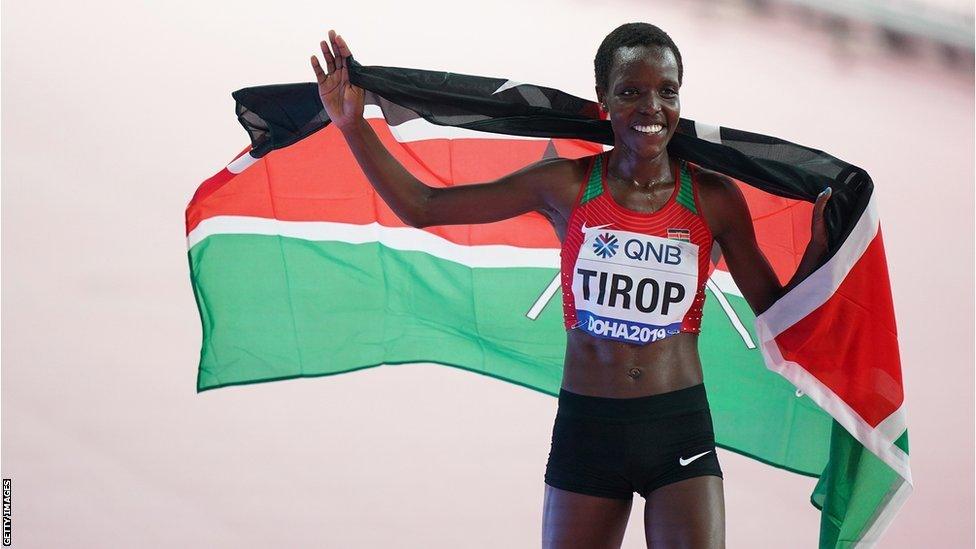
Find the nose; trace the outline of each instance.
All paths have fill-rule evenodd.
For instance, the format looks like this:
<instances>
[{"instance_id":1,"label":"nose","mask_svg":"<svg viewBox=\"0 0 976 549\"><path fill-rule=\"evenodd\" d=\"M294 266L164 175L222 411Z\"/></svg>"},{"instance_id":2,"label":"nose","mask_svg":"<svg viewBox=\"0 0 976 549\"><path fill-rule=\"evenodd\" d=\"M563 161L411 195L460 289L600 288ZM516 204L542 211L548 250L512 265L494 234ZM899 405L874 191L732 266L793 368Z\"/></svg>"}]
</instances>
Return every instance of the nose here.
<instances>
[{"instance_id":1,"label":"nose","mask_svg":"<svg viewBox=\"0 0 976 549\"><path fill-rule=\"evenodd\" d=\"M661 107L659 97L654 93L645 94L645 99L639 107L639 110L642 114L647 113L656 113L660 111Z\"/></svg>"}]
</instances>

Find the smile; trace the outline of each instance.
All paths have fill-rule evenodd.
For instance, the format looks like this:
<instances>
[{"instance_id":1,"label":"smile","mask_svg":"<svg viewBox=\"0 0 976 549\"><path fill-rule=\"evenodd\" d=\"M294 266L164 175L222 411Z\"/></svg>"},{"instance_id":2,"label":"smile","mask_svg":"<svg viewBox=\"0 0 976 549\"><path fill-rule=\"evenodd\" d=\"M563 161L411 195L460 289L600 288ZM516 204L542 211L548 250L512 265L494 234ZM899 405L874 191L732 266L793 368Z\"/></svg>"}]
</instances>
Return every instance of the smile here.
<instances>
[{"instance_id":1,"label":"smile","mask_svg":"<svg viewBox=\"0 0 976 549\"><path fill-rule=\"evenodd\" d=\"M637 125L631 126L634 130L645 134L649 134L664 133L664 126L659 124L655 124L648 126L641 126Z\"/></svg>"}]
</instances>

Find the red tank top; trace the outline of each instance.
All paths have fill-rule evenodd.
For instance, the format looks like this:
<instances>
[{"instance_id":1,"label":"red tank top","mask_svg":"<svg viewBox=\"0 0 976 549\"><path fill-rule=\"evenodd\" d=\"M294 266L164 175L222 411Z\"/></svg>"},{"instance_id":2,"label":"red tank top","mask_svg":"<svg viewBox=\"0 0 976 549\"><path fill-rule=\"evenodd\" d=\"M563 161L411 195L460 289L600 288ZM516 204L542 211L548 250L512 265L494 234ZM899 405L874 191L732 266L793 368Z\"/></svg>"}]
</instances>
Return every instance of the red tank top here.
<instances>
[{"instance_id":1,"label":"red tank top","mask_svg":"<svg viewBox=\"0 0 976 549\"><path fill-rule=\"evenodd\" d=\"M637 344L645 344L683 332L700 333L705 283L709 275L712 235L701 213L697 186L694 175L699 168L685 161L673 161L672 171L681 168L672 196L658 211L651 213L634 211L619 204L612 197L606 182L608 151L592 156L588 180L580 189L566 228L561 250L561 278L565 329L581 329L594 336Z\"/></svg>"}]
</instances>

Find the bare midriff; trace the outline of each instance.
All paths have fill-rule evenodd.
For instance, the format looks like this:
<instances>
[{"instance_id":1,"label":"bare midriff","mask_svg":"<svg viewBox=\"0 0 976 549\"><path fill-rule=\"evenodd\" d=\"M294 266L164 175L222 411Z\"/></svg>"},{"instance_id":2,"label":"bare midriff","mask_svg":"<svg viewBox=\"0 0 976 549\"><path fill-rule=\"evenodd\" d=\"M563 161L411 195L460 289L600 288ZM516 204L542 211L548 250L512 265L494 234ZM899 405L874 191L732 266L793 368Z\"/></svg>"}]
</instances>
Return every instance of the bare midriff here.
<instances>
[{"instance_id":1,"label":"bare midriff","mask_svg":"<svg viewBox=\"0 0 976 549\"><path fill-rule=\"evenodd\" d=\"M580 330L567 330L567 347L561 388L571 392L584 395L614 398L633 398L669 392L702 383L703 378L698 349L698 333L685 332L645 345L638 345L608 340L592 336Z\"/></svg>"}]
</instances>

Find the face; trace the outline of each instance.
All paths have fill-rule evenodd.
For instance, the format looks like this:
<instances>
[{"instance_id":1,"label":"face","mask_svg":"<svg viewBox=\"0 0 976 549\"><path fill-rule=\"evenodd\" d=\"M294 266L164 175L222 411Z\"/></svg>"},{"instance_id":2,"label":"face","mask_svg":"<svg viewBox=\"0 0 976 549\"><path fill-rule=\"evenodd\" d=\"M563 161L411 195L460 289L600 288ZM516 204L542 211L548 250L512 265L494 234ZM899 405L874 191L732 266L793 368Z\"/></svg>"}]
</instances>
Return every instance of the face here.
<instances>
[{"instance_id":1,"label":"face","mask_svg":"<svg viewBox=\"0 0 976 549\"><path fill-rule=\"evenodd\" d=\"M606 90L597 85L597 94L602 104L606 105L615 136L615 146L630 150L638 156L648 158L656 157L664 151L677 126L680 115L678 69L677 60L669 48L654 46L621 47L615 52Z\"/></svg>"}]
</instances>

